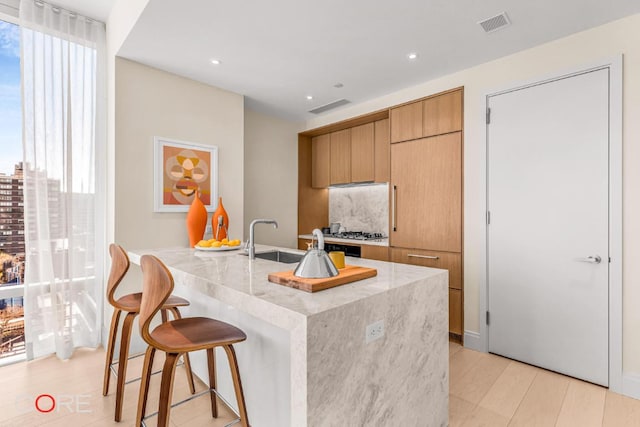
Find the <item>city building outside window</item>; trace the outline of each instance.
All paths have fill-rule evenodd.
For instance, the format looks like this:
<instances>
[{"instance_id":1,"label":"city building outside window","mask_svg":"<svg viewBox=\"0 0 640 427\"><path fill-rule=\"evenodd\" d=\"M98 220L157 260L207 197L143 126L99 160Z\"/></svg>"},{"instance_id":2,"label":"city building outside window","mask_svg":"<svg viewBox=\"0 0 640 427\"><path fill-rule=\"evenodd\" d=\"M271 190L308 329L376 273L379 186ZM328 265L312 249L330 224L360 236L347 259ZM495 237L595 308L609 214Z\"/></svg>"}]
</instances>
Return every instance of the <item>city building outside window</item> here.
<instances>
[{"instance_id":1,"label":"city building outside window","mask_svg":"<svg viewBox=\"0 0 640 427\"><path fill-rule=\"evenodd\" d=\"M23 289L25 254L24 234L22 145L21 118L20 61L19 42L20 34L18 25L4 20L0 16L0 364L23 359L25 352L23 294Z\"/></svg>"}]
</instances>

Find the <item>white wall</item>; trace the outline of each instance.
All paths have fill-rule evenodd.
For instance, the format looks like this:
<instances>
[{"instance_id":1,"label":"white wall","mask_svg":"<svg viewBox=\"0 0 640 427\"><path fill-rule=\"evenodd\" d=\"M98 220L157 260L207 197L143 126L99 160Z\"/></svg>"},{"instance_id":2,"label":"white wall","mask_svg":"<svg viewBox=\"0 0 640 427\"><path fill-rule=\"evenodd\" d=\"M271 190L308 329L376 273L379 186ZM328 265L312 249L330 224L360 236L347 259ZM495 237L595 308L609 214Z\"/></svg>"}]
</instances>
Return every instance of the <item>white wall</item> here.
<instances>
[{"instance_id":1,"label":"white wall","mask_svg":"<svg viewBox=\"0 0 640 427\"><path fill-rule=\"evenodd\" d=\"M243 231L244 167L244 100L242 96L121 58L115 59L114 173L114 234L113 241L128 249L140 249L178 246L185 247L189 244L185 222L187 213L153 213L153 136L159 136L179 140L217 146L219 159L219 191L230 219L230 235L241 239ZM143 282L139 266L132 265L117 294L139 291ZM132 340L132 351L141 351L145 348L138 335L134 334ZM105 302L105 327L107 331L112 308Z\"/></svg>"},{"instance_id":2,"label":"white wall","mask_svg":"<svg viewBox=\"0 0 640 427\"><path fill-rule=\"evenodd\" d=\"M114 184L115 174L115 65L117 53L142 12L146 6L149 0L115 0L106 25L107 65L107 210L106 241L113 241L115 234L115 189Z\"/></svg>"},{"instance_id":3,"label":"white wall","mask_svg":"<svg viewBox=\"0 0 640 427\"><path fill-rule=\"evenodd\" d=\"M153 213L153 137L158 136L201 144L218 146L218 163L219 192L230 219L230 236L240 238L243 232L244 154L244 102L242 96L121 58L116 59L115 174L115 240L127 248L145 248L175 246L188 246L188 238L185 225L186 213Z\"/></svg>"},{"instance_id":4,"label":"white wall","mask_svg":"<svg viewBox=\"0 0 640 427\"><path fill-rule=\"evenodd\" d=\"M245 170L244 217L244 234L247 239L249 235L248 226L251 220L258 218L270 218L278 220L279 228L274 230L272 226L259 225L255 228L256 242L260 243L293 248L297 248L297 199L298 177L298 143L297 134L303 127L303 123L294 123L260 113L245 108L245 127L244 166Z\"/></svg>"},{"instance_id":5,"label":"white wall","mask_svg":"<svg viewBox=\"0 0 640 427\"><path fill-rule=\"evenodd\" d=\"M640 311L637 307L640 296L640 237L640 192L638 186L640 177L640 119L640 14L630 17L440 78L316 118L307 122L307 130L459 86L465 86L465 110L464 185L465 189L464 208L465 222L464 226L465 256L464 272L465 282L465 330L479 332L478 288L485 279L485 205L486 193L485 170L486 165L484 96L495 90L515 86L524 81L555 75L620 54L624 54L623 149L623 229L624 235L623 258L623 363L625 372L640 372Z\"/></svg>"}]
</instances>

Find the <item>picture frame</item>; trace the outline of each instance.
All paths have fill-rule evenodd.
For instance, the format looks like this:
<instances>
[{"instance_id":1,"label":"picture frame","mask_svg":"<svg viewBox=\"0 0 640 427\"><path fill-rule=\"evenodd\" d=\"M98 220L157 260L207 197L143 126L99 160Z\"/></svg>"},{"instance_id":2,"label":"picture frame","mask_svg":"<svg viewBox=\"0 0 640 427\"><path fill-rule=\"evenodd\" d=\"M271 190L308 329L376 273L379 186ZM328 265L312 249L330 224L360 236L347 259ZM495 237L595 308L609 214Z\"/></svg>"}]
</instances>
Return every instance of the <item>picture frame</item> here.
<instances>
[{"instance_id":1,"label":"picture frame","mask_svg":"<svg viewBox=\"0 0 640 427\"><path fill-rule=\"evenodd\" d=\"M208 212L213 212L217 206L218 194L218 150L217 146L196 143L154 136L154 212L188 212L197 188L200 197Z\"/></svg>"}]
</instances>

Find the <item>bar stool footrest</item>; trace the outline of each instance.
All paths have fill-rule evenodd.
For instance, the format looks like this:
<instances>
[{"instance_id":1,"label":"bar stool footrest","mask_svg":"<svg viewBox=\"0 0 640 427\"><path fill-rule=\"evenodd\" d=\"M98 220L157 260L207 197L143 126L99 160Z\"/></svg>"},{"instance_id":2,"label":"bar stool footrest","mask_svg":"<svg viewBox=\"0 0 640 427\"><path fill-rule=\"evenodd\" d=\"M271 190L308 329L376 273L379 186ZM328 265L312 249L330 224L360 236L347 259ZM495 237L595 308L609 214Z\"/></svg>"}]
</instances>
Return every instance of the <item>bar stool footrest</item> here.
<instances>
[{"instance_id":1,"label":"bar stool footrest","mask_svg":"<svg viewBox=\"0 0 640 427\"><path fill-rule=\"evenodd\" d=\"M223 401L226 406L230 409L237 418L230 423L225 425L224 427L228 427L233 425L241 421L240 416L236 411L230 404L217 390L213 388L209 388L190 396L183 400L172 404L171 407L172 409L187 402L211 392L215 393L218 398ZM145 420L158 415L158 411L153 413L146 416L142 419L142 426L147 427L145 422Z\"/></svg>"}]
</instances>

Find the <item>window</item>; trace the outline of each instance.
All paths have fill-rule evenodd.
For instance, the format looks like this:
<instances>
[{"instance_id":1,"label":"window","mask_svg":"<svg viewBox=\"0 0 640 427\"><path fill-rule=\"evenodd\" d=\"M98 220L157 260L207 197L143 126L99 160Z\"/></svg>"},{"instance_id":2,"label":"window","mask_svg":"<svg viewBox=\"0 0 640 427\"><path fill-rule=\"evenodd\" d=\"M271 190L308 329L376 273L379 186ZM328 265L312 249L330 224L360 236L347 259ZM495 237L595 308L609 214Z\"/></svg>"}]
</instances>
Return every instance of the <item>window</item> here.
<instances>
[{"instance_id":1,"label":"window","mask_svg":"<svg viewBox=\"0 0 640 427\"><path fill-rule=\"evenodd\" d=\"M19 42L20 31L18 25L2 20L0 15L0 130L0 195L0 230L0 305L0 363L24 356L23 290L21 285L24 278L24 228L22 182L22 133Z\"/></svg>"}]
</instances>

